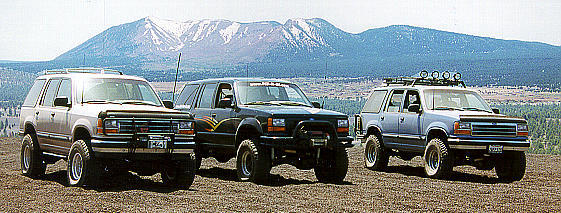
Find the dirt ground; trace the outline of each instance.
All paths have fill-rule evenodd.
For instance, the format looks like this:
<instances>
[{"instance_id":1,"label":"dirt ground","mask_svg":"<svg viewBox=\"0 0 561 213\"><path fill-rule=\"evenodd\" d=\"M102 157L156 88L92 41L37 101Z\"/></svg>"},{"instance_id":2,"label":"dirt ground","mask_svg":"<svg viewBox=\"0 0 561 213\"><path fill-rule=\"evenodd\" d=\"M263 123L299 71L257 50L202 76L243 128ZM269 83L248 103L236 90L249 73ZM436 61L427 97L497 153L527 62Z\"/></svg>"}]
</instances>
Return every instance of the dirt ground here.
<instances>
[{"instance_id":1,"label":"dirt ground","mask_svg":"<svg viewBox=\"0 0 561 213\"><path fill-rule=\"evenodd\" d=\"M131 173L104 180L106 185L101 188L79 188L66 186L66 162L60 161L53 165L49 165L45 176L36 180L19 175L19 138L0 138L0 212L57 212L61 211L78 212L97 212L101 211L120 212L140 211L145 212L191 212L195 211L212 212L250 211L267 212L351 212L410 211L497 212L518 212L537 211L556 212L561 210L561 156L537 155L528 155L527 173L522 181L509 184L497 183L494 171L478 171L470 167L455 167L452 180L434 180L423 177L423 171L419 157L410 162L391 157L389 171L385 172L375 172L363 168L362 147L355 147L349 150L350 162L349 171L344 184L340 185L318 183L312 171L301 171L289 166L279 166L272 169L272 181L267 185L237 182L233 161L222 165L213 159L205 159L192 187L188 190L181 190L164 186L159 175L148 177L140 177Z\"/></svg>"}]
</instances>

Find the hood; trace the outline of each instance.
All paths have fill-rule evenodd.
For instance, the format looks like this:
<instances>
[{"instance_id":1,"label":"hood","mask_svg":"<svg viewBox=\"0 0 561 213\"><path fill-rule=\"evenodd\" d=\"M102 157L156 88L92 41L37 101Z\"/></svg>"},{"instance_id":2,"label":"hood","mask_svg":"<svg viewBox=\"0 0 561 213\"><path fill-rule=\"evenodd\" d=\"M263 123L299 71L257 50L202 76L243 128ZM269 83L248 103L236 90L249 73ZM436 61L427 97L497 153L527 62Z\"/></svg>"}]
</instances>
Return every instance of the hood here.
<instances>
[{"instance_id":1,"label":"hood","mask_svg":"<svg viewBox=\"0 0 561 213\"><path fill-rule=\"evenodd\" d=\"M342 117L347 117L345 114L334 111L322 109L308 107L296 106L251 106L247 107L255 110L259 110L271 114L275 116L283 117L302 116L319 116Z\"/></svg>"},{"instance_id":2,"label":"hood","mask_svg":"<svg viewBox=\"0 0 561 213\"><path fill-rule=\"evenodd\" d=\"M516 117L512 117L500 114L496 114L487 112L477 111L454 111L438 110L433 111L433 113L453 118L457 120L465 121L470 122L504 122L521 123L525 123L526 121L525 119Z\"/></svg>"},{"instance_id":3,"label":"hood","mask_svg":"<svg viewBox=\"0 0 561 213\"><path fill-rule=\"evenodd\" d=\"M97 117L100 112L105 112L126 113L144 113L167 114L185 114L176 110L161 107L148 105L124 104L84 104L80 107L82 107L82 112L88 112L93 114L91 115Z\"/></svg>"}]
</instances>

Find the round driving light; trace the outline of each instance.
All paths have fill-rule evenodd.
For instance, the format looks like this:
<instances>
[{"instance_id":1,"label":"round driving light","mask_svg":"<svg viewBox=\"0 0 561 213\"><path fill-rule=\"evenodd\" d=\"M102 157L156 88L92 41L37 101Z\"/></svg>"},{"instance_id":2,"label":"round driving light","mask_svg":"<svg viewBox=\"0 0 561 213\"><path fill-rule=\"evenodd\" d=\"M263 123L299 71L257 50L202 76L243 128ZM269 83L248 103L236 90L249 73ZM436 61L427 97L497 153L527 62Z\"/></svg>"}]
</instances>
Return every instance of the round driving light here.
<instances>
[{"instance_id":1,"label":"round driving light","mask_svg":"<svg viewBox=\"0 0 561 213\"><path fill-rule=\"evenodd\" d=\"M461 78L461 74L457 72L457 73L454 74L453 78L456 80L460 80Z\"/></svg>"},{"instance_id":2,"label":"round driving light","mask_svg":"<svg viewBox=\"0 0 561 213\"><path fill-rule=\"evenodd\" d=\"M442 78L445 80L449 79L451 75L448 71L444 71L442 74Z\"/></svg>"},{"instance_id":3,"label":"round driving light","mask_svg":"<svg viewBox=\"0 0 561 213\"><path fill-rule=\"evenodd\" d=\"M437 71L433 71L431 75L433 77L431 78L437 79L439 76L439 72Z\"/></svg>"},{"instance_id":4,"label":"round driving light","mask_svg":"<svg viewBox=\"0 0 561 213\"><path fill-rule=\"evenodd\" d=\"M426 70L422 70L419 75L420 75L421 78L425 78L428 77L428 72Z\"/></svg>"}]
</instances>

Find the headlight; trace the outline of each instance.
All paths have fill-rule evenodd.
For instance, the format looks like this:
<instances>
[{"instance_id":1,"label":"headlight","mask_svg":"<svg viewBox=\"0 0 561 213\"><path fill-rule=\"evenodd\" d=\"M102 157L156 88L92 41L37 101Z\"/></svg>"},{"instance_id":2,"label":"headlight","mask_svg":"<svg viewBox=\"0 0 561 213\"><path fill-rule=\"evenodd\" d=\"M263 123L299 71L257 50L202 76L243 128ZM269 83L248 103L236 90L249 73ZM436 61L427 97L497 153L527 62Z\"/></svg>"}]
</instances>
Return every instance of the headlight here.
<instances>
[{"instance_id":1,"label":"headlight","mask_svg":"<svg viewBox=\"0 0 561 213\"><path fill-rule=\"evenodd\" d=\"M349 127L349 123L347 119L343 120L338 120L338 127Z\"/></svg>"},{"instance_id":2,"label":"headlight","mask_svg":"<svg viewBox=\"0 0 561 213\"><path fill-rule=\"evenodd\" d=\"M528 127L527 124L517 124L517 136L527 136L529 135L528 131Z\"/></svg>"},{"instance_id":3,"label":"headlight","mask_svg":"<svg viewBox=\"0 0 561 213\"><path fill-rule=\"evenodd\" d=\"M527 124L517 124L517 131L520 132L526 132L528 131L528 127Z\"/></svg>"},{"instance_id":4,"label":"headlight","mask_svg":"<svg viewBox=\"0 0 561 213\"><path fill-rule=\"evenodd\" d=\"M178 129L177 133L179 134L194 135L194 122L190 121L180 121L178 124Z\"/></svg>"},{"instance_id":5,"label":"headlight","mask_svg":"<svg viewBox=\"0 0 561 213\"><path fill-rule=\"evenodd\" d=\"M103 126L107 129L118 129L118 121L116 120L105 120L104 123L105 121L105 126Z\"/></svg>"},{"instance_id":6,"label":"headlight","mask_svg":"<svg viewBox=\"0 0 561 213\"><path fill-rule=\"evenodd\" d=\"M454 123L454 134L461 135L471 135L471 123L465 122L460 122L458 121Z\"/></svg>"},{"instance_id":7,"label":"headlight","mask_svg":"<svg viewBox=\"0 0 561 213\"><path fill-rule=\"evenodd\" d=\"M188 121L180 121L179 124L178 129L183 130L188 130L193 129L194 124L192 123L194 122Z\"/></svg>"},{"instance_id":8,"label":"headlight","mask_svg":"<svg viewBox=\"0 0 561 213\"><path fill-rule=\"evenodd\" d=\"M285 125L285 119L272 119L272 126L279 127L284 127Z\"/></svg>"},{"instance_id":9,"label":"headlight","mask_svg":"<svg viewBox=\"0 0 561 213\"><path fill-rule=\"evenodd\" d=\"M268 128L267 128L269 132L283 132L286 130L285 125L286 125L285 120L286 119L278 119L268 118L267 123Z\"/></svg>"}]
</instances>

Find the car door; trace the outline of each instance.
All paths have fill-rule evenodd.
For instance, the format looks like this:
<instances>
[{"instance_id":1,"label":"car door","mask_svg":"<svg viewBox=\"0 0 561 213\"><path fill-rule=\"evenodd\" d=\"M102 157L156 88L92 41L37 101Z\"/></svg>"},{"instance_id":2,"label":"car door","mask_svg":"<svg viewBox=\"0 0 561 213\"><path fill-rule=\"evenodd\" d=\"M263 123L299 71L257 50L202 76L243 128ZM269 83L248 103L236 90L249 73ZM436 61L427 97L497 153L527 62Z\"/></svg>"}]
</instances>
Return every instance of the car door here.
<instances>
[{"instance_id":1,"label":"car door","mask_svg":"<svg viewBox=\"0 0 561 213\"><path fill-rule=\"evenodd\" d=\"M63 147L61 154L65 154L69 152L71 145L71 129L70 122L72 114L71 112L72 108L65 106L53 106L52 111L54 115L55 134L53 134L53 144L60 147ZM67 97L72 104L72 87L70 79L62 79L58 89L56 97Z\"/></svg>"},{"instance_id":2,"label":"car door","mask_svg":"<svg viewBox=\"0 0 561 213\"><path fill-rule=\"evenodd\" d=\"M380 118L380 122L382 126L383 132L383 139L385 144L391 147L393 143L398 143L399 127L399 121L400 111L402 104L404 94L404 90L393 90L390 95L385 107L384 113Z\"/></svg>"},{"instance_id":3,"label":"car door","mask_svg":"<svg viewBox=\"0 0 561 213\"><path fill-rule=\"evenodd\" d=\"M212 110L215 95L216 83L208 83L203 85L201 90L198 96L197 102L192 112L196 122L197 137L201 140L201 143L215 143L215 139L213 138L211 134L215 127L217 123L216 119L211 117L210 114Z\"/></svg>"},{"instance_id":4,"label":"car door","mask_svg":"<svg viewBox=\"0 0 561 213\"><path fill-rule=\"evenodd\" d=\"M47 86L44 93L43 97L40 102L38 108L36 112L37 118L37 135L44 141L40 145L41 149L48 152L54 153L58 153L62 152L65 148L55 145L55 141L57 129L58 126L55 124L54 119L56 114L54 108L54 100L59 85L61 81L60 79L52 79L47 82Z\"/></svg>"},{"instance_id":5,"label":"car door","mask_svg":"<svg viewBox=\"0 0 561 213\"><path fill-rule=\"evenodd\" d=\"M211 134L213 138L215 138L217 144L220 144L226 146L235 146L235 136L236 128L234 123L235 119L233 116L234 112L232 107L218 107L218 103L222 100L226 100L227 99L235 103L234 100L233 90L232 84L228 83L219 83L214 100L213 108L211 112L211 118L217 122Z\"/></svg>"},{"instance_id":6,"label":"car door","mask_svg":"<svg viewBox=\"0 0 561 213\"><path fill-rule=\"evenodd\" d=\"M409 112L408 109L409 105L414 104L421 104L421 101L418 90L411 89L407 90L405 96L403 100L403 106L399 118L399 137L402 142L408 146L413 149L423 149L423 145L421 139L420 129L421 125L421 114L414 112Z\"/></svg>"}]
</instances>

